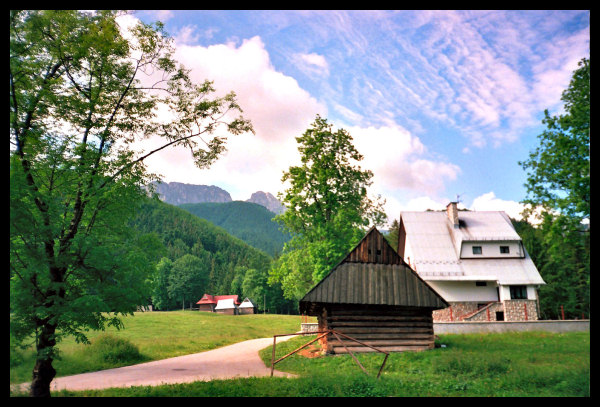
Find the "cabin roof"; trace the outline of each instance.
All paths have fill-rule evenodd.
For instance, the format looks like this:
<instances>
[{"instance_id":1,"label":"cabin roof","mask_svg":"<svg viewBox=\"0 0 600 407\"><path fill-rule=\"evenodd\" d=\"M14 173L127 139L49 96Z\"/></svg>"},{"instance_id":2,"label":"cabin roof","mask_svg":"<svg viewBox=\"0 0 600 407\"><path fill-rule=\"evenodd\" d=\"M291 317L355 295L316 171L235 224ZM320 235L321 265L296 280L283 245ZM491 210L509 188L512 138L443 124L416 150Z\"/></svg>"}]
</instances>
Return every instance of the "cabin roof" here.
<instances>
[{"instance_id":1,"label":"cabin roof","mask_svg":"<svg viewBox=\"0 0 600 407\"><path fill-rule=\"evenodd\" d=\"M329 274L325 277L300 300L300 312L308 312L312 304L318 303L325 304L350 304L379 305L441 309L447 307L448 303L410 268L391 247L379 231L374 226L367 233L363 239L350 251L346 257L331 270Z\"/></svg>"}]
</instances>

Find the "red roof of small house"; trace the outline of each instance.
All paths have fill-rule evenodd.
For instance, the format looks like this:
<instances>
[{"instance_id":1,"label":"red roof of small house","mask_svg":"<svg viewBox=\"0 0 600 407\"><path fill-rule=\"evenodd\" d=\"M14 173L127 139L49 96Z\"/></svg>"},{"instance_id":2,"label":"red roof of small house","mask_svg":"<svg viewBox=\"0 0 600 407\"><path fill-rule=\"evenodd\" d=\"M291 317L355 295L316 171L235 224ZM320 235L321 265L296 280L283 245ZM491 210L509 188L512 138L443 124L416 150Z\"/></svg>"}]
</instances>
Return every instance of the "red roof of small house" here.
<instances>
[{"instance_id":1,"label":"red roof of small house","mask_svg":"<svg viewBox=\"0 0 600 407\"><path fill-rule=\"evenodd\" d=\"M216 295L204 294L204 296L195 304L217 304L218 300L229 299L233 299L234 303L239 306L240 302L238 298L238 295Z\"/></svg>"}]
</instances>

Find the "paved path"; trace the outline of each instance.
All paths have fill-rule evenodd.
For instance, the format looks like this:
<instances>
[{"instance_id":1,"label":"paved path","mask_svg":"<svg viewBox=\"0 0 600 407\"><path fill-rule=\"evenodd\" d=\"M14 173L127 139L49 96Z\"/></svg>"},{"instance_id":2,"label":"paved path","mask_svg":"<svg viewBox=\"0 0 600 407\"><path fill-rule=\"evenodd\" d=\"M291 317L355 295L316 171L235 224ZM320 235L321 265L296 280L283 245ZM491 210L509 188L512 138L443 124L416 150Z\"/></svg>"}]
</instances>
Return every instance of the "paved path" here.
<instances>
[{"instance_id":1,"label":"paved path","mask_svg":"<svg viewBox=\"0 0 600 407\"><path fill-rule=\"evenodd\" d=\"M204 352L144 363L130 366L56 378L51 382L51 391L66 389L71 390L98 389L118 387L143 386L204 381L242 377L265 376L270 376L270 366L267 368L257 352L273 344L273 338L261 338L247 341ZM273 376L296 377L292 374L286 373L275 370ZM293 337L293 336L277 337L277 344Z\"/></svg>"}]
</instances>

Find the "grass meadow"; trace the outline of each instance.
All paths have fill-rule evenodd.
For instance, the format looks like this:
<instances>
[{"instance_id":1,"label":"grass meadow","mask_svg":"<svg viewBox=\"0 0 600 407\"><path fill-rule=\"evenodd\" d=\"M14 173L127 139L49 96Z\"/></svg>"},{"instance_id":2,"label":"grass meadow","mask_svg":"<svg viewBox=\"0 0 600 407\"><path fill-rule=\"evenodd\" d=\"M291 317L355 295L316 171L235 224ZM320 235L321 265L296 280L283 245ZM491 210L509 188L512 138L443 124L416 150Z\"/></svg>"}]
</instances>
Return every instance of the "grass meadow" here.
<instances>
[{"instance_id":1,"label":"grass meadow","mask_svg":"<svg viewBox=\"0 0 600 407\"><path fill-rule=\"evenodd\" d=\"M420 352L391 353L380 378L375 378L385 356L377 353L357 354L357 358L370 375L365 374L349 355L321 355L316 351L310 358L303 354L296 354L278 363L275 369L300 375L293 379L274 377L238 379L151 387L146 386L77 392L63 391L52 394L59 397L127 397L131 396L176 397L385 397L590 397L590 332L576 332L559 334L542 332L498 333L439 336L436 349ZM203 351L248 339L296 332L300 326L300 316L262 315L232 316L181 311L164 313L139 313L125 319L125 330L91 334L92 346L65 341L61 347L63 358L55 364L59 376L65 375ZM29 381L33 364L33 350L21 353L20 359L11 353L11 383ZM316 336L300 336L276 345L276 359L307 343ZM270 367L272 347L260 351L262 360Z\"/></svg>"}]
</instances>

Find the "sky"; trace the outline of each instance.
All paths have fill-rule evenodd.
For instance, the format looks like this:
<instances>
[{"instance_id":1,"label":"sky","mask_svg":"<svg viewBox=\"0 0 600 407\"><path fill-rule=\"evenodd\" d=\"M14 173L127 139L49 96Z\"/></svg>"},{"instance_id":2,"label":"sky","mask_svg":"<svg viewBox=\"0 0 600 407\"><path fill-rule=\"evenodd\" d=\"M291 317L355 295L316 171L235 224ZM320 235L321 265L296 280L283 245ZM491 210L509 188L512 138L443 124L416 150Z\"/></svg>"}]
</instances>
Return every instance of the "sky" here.
<instances>
[{"instance_id":1,"label":"sky","mask_svg":"<svg viewBox=\"0 0 600 407\"><path fill-rule=\"evenodd\" d=\"M200 11L138 10L125 17L125 23L163 21L166 30L175 40L175 58L191 71L191 78L198 82L212 80L219 96L234 90L245 117L251 120L256 133L228 137L227 152L207 170L196 169L188 149L166 149L145 161L151 171L162 175L164 181L218 186L229 192L234 200L247 200L254 191L266 191L276 196L286 188L280 180L290 166L300 164L296 141L320 114L336 129L343 128L351 134L355 146L365 158L357 164L374 172L369 195L382 197L389 220L398 219L401 211L439 210L458 198L461 207L473 210L501 210L519 220L527 175L520 165L538 145L545 108L552 114L562 113L561 94L567 87L579 60L590 55L590 12L569 10L495 11L418 11L308 10Z\"/></svg>"}]
</instances>

